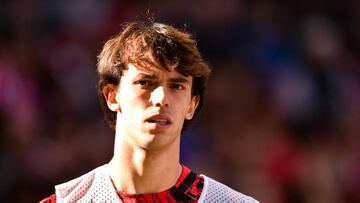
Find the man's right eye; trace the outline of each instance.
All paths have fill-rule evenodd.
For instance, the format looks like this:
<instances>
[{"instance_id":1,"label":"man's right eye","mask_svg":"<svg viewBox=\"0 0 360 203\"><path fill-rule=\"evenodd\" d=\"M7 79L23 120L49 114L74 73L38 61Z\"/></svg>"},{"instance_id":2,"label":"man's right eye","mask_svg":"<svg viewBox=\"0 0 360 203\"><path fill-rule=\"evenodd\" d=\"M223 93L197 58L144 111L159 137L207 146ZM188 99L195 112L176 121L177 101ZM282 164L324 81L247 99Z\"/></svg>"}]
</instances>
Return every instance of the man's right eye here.
<instances>
[{"instance_id":1,"label":"man's right eye","mask_svg":"<svg viewBox=\"0 0 360 203\"><path fill-rule=\"evenodd\" d=\"M152 81L144 80L140 80L138 81L137 81L133 84L143 87L149 87L153 86L153 82Z\"/></svg>"}]
</instances>

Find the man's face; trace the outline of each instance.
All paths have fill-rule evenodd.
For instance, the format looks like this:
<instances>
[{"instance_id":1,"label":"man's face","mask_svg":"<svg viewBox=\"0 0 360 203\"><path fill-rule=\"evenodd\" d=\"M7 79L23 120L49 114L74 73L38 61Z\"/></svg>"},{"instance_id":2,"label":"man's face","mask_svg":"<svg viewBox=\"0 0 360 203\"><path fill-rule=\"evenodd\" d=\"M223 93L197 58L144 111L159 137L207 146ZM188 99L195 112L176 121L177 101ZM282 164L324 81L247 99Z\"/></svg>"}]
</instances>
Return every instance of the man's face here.
<instances>
[{"instance_id":1,"label":"man's face","mask_svg":"<svg viewBox=\"0 0 360 203\"><path fill-rule=\"evenodd\" d=\"M127 141L140 147L150 149L159 149L172 143L179 138L183 124L185 119L191 119L199 102L198 97L191 97L192 81L192 76L186 77L172 69L169 71L159 68L154 68L143 70L132 64L128 64L128 69L124 71L118 89L117 89L115 98L118 105L117 122L117 126L116 130L121 132L121 136Z\"/></svg>"}]
</instances>

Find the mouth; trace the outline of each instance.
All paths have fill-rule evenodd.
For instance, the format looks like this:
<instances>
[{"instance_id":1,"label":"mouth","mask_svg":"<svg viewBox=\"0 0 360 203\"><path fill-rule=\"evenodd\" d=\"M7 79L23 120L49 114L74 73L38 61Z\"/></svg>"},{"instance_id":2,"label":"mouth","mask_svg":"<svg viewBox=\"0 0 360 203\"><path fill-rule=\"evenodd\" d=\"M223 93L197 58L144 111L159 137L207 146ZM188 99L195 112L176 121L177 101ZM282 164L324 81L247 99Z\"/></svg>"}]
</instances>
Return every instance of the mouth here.
<instances>
[{"instance_id":1,"label":"mouth","mask_svg":"<svg viewBox=\"0 0 360 203\"><path fill-rule=\"evenodd\" d=\"M153 116L152 116L149 118L145 120L145 122L150 123L152 123L162 125L167 125L171 124L171 121L167 116L163 115L155 115Z\"/></svg>"}]
</instances>

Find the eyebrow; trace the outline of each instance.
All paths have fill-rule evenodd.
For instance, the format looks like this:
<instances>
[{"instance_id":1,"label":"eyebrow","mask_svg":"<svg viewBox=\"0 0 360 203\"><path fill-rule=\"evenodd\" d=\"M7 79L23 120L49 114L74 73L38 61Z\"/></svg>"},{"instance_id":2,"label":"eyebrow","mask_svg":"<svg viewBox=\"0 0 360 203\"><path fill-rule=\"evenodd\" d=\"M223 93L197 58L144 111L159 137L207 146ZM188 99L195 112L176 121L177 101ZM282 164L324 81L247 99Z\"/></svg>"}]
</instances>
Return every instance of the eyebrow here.
<instances>
[{"instance_id":1,"label":"eyebrow","mask_svg":"<svg viewBox=\"0 0 360 203\"><path fill-rule=\"evenodd\" d=\"M149 74L141 73L137 76L145 79L155 79L158 77L154 74Z\"/></svg>"},{"instance_id":2,"label":"eyebrow","mask_svg":"<svg viewBox=\"0 0 360 203\"><path fill-rule=\"evenodd\" d=\"M175 83L189 83L189 80L185 78L181 77L172 77L174 78L170 78L169 81ZM142 78L145 79L149 79L153 80L158 78L157 77L156 74L151 74L141 73L137 76Z\"/></svg>"},{"instance_id":3,"label":"eyebrow","mask_svg":"<svg viewBox=\"0 0 360 203\"><path fill-rule=\"evenodd\" d=\"M189 83L189 80L186 79L181 77L178 77L174 78L170 78L170 82L177 83Z\"/></svg>"}]
</instances>

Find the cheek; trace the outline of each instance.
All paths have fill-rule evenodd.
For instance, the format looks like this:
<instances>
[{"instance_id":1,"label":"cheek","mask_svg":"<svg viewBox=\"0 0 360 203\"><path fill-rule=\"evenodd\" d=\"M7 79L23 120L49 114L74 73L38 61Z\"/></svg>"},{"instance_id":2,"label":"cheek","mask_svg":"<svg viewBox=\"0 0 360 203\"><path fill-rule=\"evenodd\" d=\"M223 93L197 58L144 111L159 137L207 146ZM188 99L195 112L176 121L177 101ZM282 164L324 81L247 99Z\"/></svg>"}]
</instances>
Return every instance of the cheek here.
<instances>
[{"instance_id":1,"label":"cheek","mask_svg":"<svg viewBox=\"0 0 360 203\"><path fill-rule=\"evenodd\" d=\"M181 97L180 97L175 100L178 105L177 104L176 110L177 108L180 112L180 108L182 113L184 116L188 111L190 107L191 101L190 102L190 97L183 96Z\"/></svg>"},{"instance_id":2,"label":"cheek","mask_svg":"<svg viewBox=\"0 0 360 203\"><path fill-rule=\"evenodd\" d=\"M148 94L136 92L131 92L127 94L125 94L121 96L122 100L120 103L124 111L130 112L139 111L143 110L147 105L149 103L148 100L149 97Z\"/></svg>"}]
</instances>

